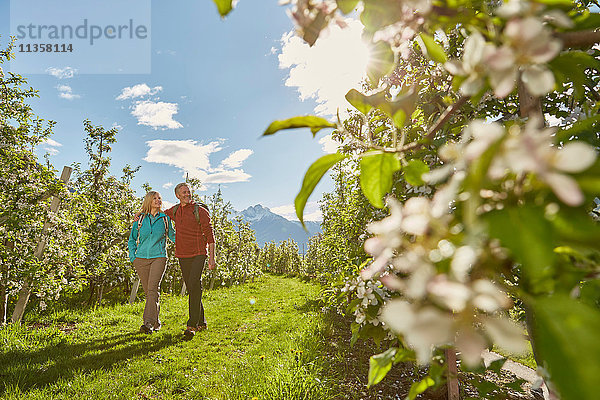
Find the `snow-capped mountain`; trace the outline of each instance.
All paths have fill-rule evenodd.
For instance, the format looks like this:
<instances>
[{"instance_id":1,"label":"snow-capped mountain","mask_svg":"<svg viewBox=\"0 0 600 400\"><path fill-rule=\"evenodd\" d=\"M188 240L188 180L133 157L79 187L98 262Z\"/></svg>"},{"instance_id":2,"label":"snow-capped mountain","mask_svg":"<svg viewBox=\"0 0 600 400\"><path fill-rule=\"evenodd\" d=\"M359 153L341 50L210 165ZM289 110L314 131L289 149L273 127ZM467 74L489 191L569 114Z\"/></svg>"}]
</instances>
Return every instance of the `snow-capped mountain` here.
<instances>
[{"instance_id":1,"label":"snow-capped mountain","mask_svg":"<svg viewBox=\"0 0 600 400\"><path fill-rule=\"evenodd\" d=\"M321 231L320 223L313 221L304 221L308 231L307 233L298 221L291 221L283 217L272 212L267 208L257 204L237 213L250 223L251 228L255 230L257 243L261 246L268 242L272 241L276 243L290 238L297 242L300 252L307 249L309 236L310 237Z\"/></svg>"}]
</instances>

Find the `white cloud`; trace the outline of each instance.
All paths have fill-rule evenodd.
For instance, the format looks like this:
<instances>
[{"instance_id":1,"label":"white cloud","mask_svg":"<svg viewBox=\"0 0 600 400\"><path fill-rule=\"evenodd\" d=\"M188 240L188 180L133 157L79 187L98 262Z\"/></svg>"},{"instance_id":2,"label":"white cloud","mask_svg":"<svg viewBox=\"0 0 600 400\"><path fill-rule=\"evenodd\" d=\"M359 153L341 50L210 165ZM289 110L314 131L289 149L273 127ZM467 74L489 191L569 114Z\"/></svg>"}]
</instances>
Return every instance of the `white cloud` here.
<instances>
[{"instance_id":1,"label":"white cloud","mask_svg":"<svg viewBox=\"0 0 600 400\"><path fill-rule=\"evenodd\" d=\"M318 143L321 144L323 152L329 154L336 153L338 150L339 143L333 139L331 134L328 134L319 140Z\"/></svg>"},{"instance_id":2,"label":"white cloud","mask_svg":"<svg viewBox=\"0 0 600 400\"><path fill-rule=\"evenodd\" d=\"M48 138L40 144L45 151L49 154L51 155L55 155L59 153L58 147L62 147L62 144L52 139Z\"/></svg>"},{"instance_id":3,"label":"white cloud","mask_svg":"<svg viewBox=\"0 0 600 400\"><path fill-rule=\"evenodd\" d=\"M282 48L279 57L279 68L290 70L285 86L297 87L301 99L314 98L318 104L314 111L320 115L335 115L339 106L342 114L349 105L344 97L350 88L359 88L362 80L366 74L366 68L369 54L367 46L361 39L362 25L357 20L347 20L348 25L344 30L336 25L331 25L328 31L323 33L314 46L310 47L292 32L283 35L281 40Z\"/></svg>"},{"instance_id":4,"label":"white cloud","mask_svg":"<svg viewBox=\"0 0 600 400\"><path fill-rule=\"evenodd\" d=\"M186 173L193 178L198 178L203 184L216 183L230 183L248 181L252 176L240 168L242 163L253 151L245 149L238 150L230 154L225 160L230 160L226 165L223 161L218 168L212 168L209 159L212 154L222 150L221 144L223 140L211 142L207 144L198 144L198 142L191 140L154 140L146 142L150 148L144 160L148 162L160 163L174 166L182 170L184 177Z\"/></svg>"},{"instance_id":5,"label":"white cloud","mask_svg":"<svg viewBox=\"0 0 600 400\"><path fill-rule=\"evenodd\" d=\"M168 189L172 187L174 184L171 182L169 182L164 184L161 186L165 189Z\"/></svg>"},{"instance_id":6,"label":"white cloud","mask_svg":"<svg viewBox=\"0 0 600 400\"><path fill-rule=\"evenodd\" d=\"M322 221L323 216L320 210L316 201L308 202L305 206L303 219L306 221ZM269 210L289 220L298 221L296 214L295 208L296 207L292 204L269 208L271 209Z\"/></svg>"},{"instance_id":7,"label":"white cloud","mask_svg":"<svg viewBox=\"0 0 600 400\"><path fill-rule=\"evenodd\" d=\"M236 151L232 153L225 159L221 162L221 167L226 168L236 168L240 167L243 162L251 155L253 154L253 151L249 149L242 149Z\"/></svg>"},{"instance_id":8,"label":"white cloud","mask_svg":"<svg viewBox=\"0 0 600 400\"><path fill-rule=\"evenodd\" d=\"M176 129L184 127L180 123L174 120L173 117L178 111L178 103L155 102L148 100L136 102L131 113L134 116L138 119L138 125L146 125L151 127L154 129Z\"/></svg>"},{"instance_id":9,"label":"white cloud","mask_svg":"<svg viewBox=\"0 0 600 400\"><path fill-rule=\"evenodd\" d=\"M138 84L131 87L127 87L123 88L121 94L115 98L118 100L122 100L150 95L153 95L164 89L160 86L155 86L154 88L150 88L147 84L143 83L142 84Z\"/></svg>"},{"instance_id":10,"label":"white cloud","mask_svg":"<svg viewBox=\"0 0 600 400\"><path fill-rule=\"evenodd\" d=\"M207 173L203 171L198 170L190 173L190 177L195 177L199 179L204 183L228 183L243 182L247 181L252 177L241 169L235 169L228 171L223 171L211 173Z\"/></svg>"},{"instance_id":11,"label":"white cloud","mask_svg":"<svg viewBox=\"0 0 600 400\"><path fill-rule=\"evenodd\" d=\"M54 147L62 147L62 144L52 139L49 138L42 142L42 144Z\"/></svg>"},{"instance_id":12,"label":"white cloud","mask_svg":"<svg viewBox=\"0 0 600 400\"><path fill-rule=\"evenodd\" d=\"M162 203L162 209L165 210L170 208L174 206L176 204L165 200L163 200Z\"/></svg>"},{"instance_id":13,"label":"white cloud","mask_svg":"<svg viewBox=\"0 0 600 400\"><path fill-rule=\"evenodd\" d=\"M69 67L61 68L63 69L52 67L50 67L46 69L46 71L49 75L53 76L59 79L68 79L73 77L77 71L76 69Z\"/></svg>"},{"instance_id":14,"label":"white cloud","mask_svg":"<svg viewBox=\"0 0 600 400\"><path fill-rule=\"evenodd\" d=\"M69 100L72 100L80 98L81 96L72 92L72 88L68 85L63 85L61 84L56 87L59 92L59 97L62 98Z\"/></svg>"}]
</instances>

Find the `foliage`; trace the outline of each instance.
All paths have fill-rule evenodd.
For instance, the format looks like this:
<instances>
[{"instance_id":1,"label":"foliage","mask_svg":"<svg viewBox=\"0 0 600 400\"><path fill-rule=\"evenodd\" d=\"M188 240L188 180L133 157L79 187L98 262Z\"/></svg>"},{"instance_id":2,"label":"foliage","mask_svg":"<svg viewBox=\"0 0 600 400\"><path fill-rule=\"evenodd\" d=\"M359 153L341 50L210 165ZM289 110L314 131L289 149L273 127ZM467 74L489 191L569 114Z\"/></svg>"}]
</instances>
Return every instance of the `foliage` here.
<instances>
[{"instance_id":1,"label":"foliage","mask_svg":"<svg viewBox=\"0 0 600 400\"><path fill-rule=\"evenodd\" d=\"M217 269L211 276L211 280L222 286L243 283L249 279L253 280L262 275L258 260L259 248L257 244L254 231L250 228L249 223L244 221L238 216L231 220L232 207L229 202L224 202L220 189L211 196L208 201L215 236Z\"/></svg>"},{"instance_id":2,"label":"foliage","mask_svg":"<svg viewBox=\"0 0 600 400\"><path fill-rule=\"evenodd\" d=\"M58 215L49 215L50 199L52 195L65 195L65 188L55 175L56 171L49 165L41 164L34 152L35 147L50 137L54 123L45 121L36 116L27 101L37 96L37 92L31 88L26 88L26 80L19 75L4 71L2 65L13 58L13 42L5 49L0 51L0 144L0 223L0 303L0 323L4 322L12 298L23 286L28 287L41 298L58 296L65 272L64 268L53 269L51 264L62 257L52 251L36 255L36 250L41 240L48 241L48 232L42 234L43 221L63 219ZM70 238L63 236L54 239L51 244L57 246L68 245ZM63 258L68 263L69 254Z\"/></svg>"},{"instance_id":3,"label":"foliage","mask_svg":"<svg viewBox=\"0 0 600 400\"><path fill-rule=\"evenodd\" d=\"M571 297L584 281L594 281L598 273L598 240L600 229L588 214L599 187L600 162L596 161L600 135L597 125L600 58L600 20L593 2L511 0L507 2L356 0L295 0L290 11L299 35L311 46L330 22L342 23L342 15L358 8L365 36L371 43L373 54L367 73L369 93L351 89L345 97L355 109L347 121L339 122L335 134L344 139L344 152L317 160L308 171L295 205L300 219L306 202L320 177L349 154L362 166L358 175L362 191L373 206L382 207L386 193L389 216L367 226L372 237L365 241L365 248L375 259L360 275L364 279L378 278L394 295L382 309L381 318L423 365L431 362L434 348L457 346L465 366L480 364L480 351L494 343L509 350L522 347L522 329L504 316L512 304L508 294L523 302L527 316L527 325L538 365L544 366L550 387L566 399L594 398L594 383L590 377L600 372L595 362L580 371L574 353L600 358L600 345L590 340L597 328L600 312ZM432 189L432 195L406 197L405 184L420 185L424 182ZM414 385L414 396L433 384L427 378ZM545 120L559 127L545 128ZM276 133L272 124L268 134Z\"/></svg>"},{"instance_id":4,"label":"foliage","mask_svg":"<svg viewBox=\"0 0 600 400\"><path fill-rule=\"evenodd\" d=\"M90 291L89 304L100 303L105 290L109 290L123 284L127 287L134 273L127 260L127 242L132 222L132 218L140 204L129 184L138 168L133 169L129 166L123 167L123 176L119 179L109 173L111 145L116 142L117 128L106 130L100 126L94 126L87 119L83 124L87 135L85 142L85 148L89 158L89 168L83 171L77 164L75 170L76 175L72 188L74 192L70 210L78 221L85 250L81 262L84 278Z\"/></svg>"},{"instance_id":5,"label":"foliage","mask_svg":"<svg viewBox=\"0 0 600 400\"><path fill-rule=\"evenodd\" d=\"M307 271L305 270L303 261L300 255L297 243L293 239L288 239L277 244L270 242L266 243L260 251L257 262L259 266L263 271L278 274L284 274L298 276L307 276Z\"/></svg>"}]
</instances>

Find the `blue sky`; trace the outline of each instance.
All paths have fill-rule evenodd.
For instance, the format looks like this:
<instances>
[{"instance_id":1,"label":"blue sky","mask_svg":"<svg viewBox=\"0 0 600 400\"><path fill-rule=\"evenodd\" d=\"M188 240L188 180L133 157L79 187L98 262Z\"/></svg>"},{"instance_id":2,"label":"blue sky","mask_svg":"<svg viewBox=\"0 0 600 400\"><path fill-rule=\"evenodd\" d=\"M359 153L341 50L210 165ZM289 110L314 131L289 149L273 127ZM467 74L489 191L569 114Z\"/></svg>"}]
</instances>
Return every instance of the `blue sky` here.
<instances>
[{"instance_id":1,"label":"blue sky","mask_svg":"<svg viewBox=\"0 0 600 400\"><path fill-rule=\"evenodd\" d=\"M40 156L49 150L52 164L59 170L75 161L85 163L83 120L90 119L94 125L119 128L118 141L112 152L112 172L118 175L125 164L142 166L132 185L141 196L141 186L145 181L161 192L167 204L176 202L171 186L181 181L186 173L198 177L206 184L204 194L213 194L220 185L226 199L238 210L260 203L285 216L291 217L293 200L299 189L304 173L311 163L331 148L326 132L321 132L314 140L308 130L283 132L272 137L259 138L271 120L316 113L330 117L337 107L345 108L343 93L359 82L364 59L361 46L355 47L360 28L353 24L344 31L334 28L326 39L310 49L291 34L294 25L276 0L253 1L243 0L225 20L220 18L212 1L181 1L151 1L150 48L150 73L114 73L113 67L136 69L135 62L148 66L139 47L123 50L124 42L110 48L114 41L107 44L111 54L97 61L89 57L77 69L58 53L42 58L40 54L33 54L42 74L22 73L33 87L39 90L40 98L32 101L35 112L43 118L57 121L52 141L38 149ZM53 4L55 8L42 14L44 24L63 23L64 16L77 17L83 13L65 5L68 1L27 0ZM10 0L0 0L0 45L6 47L11 22L15 23L15 13L10 17ZM331 180L324 180L309 200L308 219L318 219L315 204L322 192L332 190ZM106 21L123 17L106 5L101 11L88 10L90 15L102 14ZM111 73L86 73L100 66Z\"/></svg>"}]
</instances>

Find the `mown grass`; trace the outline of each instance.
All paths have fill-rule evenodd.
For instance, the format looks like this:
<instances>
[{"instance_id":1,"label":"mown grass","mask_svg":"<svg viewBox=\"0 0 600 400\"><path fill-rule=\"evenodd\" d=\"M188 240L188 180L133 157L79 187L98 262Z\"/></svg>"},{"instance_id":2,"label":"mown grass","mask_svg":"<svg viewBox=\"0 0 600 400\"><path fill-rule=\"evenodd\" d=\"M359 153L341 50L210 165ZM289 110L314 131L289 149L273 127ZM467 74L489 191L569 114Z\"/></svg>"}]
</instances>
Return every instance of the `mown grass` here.
<instances>
[{"instance_id":1,"label":"mown grass","mask_svg":"<svg viewBox=\"0 0 600 400\"><path fill-rule=\"evenodd\" d=\"M327 381L331 366L325 357L323 335L326 325L318 303L318 287L298 280L274 276L267 276L256 282L206 293L204 299L209 329L196 335L191 341L184 341L182 335L187 313L187 297L163 296L161 314L163 329L151 335L138 334L144 302L100 308L90 311L58 311L34 324L13 325L0 329L0 396L7 399L62 399L85 398L122 399L142 398L171 399L318 399L335 399L339 382Z\"/></svg>"},{"instance_id":2,"label":"mown grass","mask_svg":"<svg viewBox=\"0 0 600 400\"><path fill-rule=\"evenodd\" d=\"M149 336L139 333L143 304L105 306L94 310L74 309L58 310L46 315L28 314L26 324L0 327L0 399L61 399L84 398L120 399L220 399L326 400L330 399L365 400L404 399L412 383L423 378L424 371L409 363L401 363L393 368L383 382L371 388L366 387L370 356L382 352L388 344L379 348L371 341L359 341L354 347L350 346L349 321L333 312L324 312L319 301L319 286L296 279L277 276L266 276L255 282L205 293L204 299L209 329L198 334L190 341L185 341L182 334L187 316L187 297L163 296L161 315L163 329ZM423 399L439 399L439 393L429 392L419 397Z\"/></svg>"}]
</instances>

